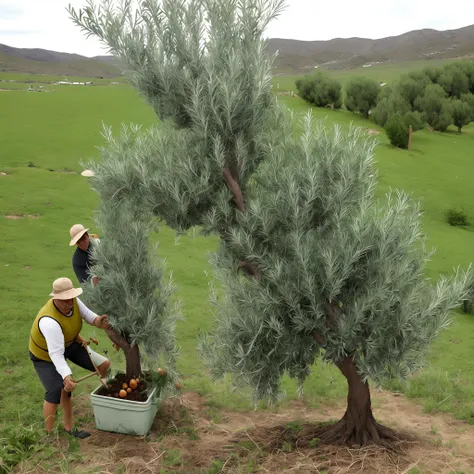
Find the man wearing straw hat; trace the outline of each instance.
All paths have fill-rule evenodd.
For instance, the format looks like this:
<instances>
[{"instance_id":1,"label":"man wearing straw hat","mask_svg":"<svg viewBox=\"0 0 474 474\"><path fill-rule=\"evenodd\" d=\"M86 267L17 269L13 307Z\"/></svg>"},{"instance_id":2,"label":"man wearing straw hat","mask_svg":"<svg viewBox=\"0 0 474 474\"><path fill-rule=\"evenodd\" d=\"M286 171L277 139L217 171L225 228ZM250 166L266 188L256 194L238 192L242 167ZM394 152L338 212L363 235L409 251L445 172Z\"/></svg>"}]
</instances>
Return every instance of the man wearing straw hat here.
<instances>
[{"instance_id":1,"label":"man wearing straw hat","mask_svg":"<svg viewBox=\"0 0 474 474\"><path fill-rule=\"evenodd\" d=\"M50 432L53 428L58 404L62 407L64 414L64 427L67 433L77 438L83 439L91 435L87 432L73 429L73 420L71 392L75 389L76 385L66 359L91 372L95 371L95 363L100 373L101 377L105 377L110 366L109 360L89 349L90 357L85 347L76 341L82 327L83 320L98 328L106 329L109 325L107 315L99 316L86 307L77 297L84 291L80 288L74 288L71 280L67 278L59 278L53 282L53 292L49 295L52 297L39 312L32 326L29 341L30 358L39 377L46 391L44 402L44 411L46 432Z\"/></svg>"},{"instance_id":2,"label":"man wearing straw hat","mask_svg":"<svg viewBox=\"0 0 474 474\"><path fill-rule=\"evenodd\" d=\"M89 229L84 227L82 224L75 224L70 229L70 246L78 245L77 246L72 259L73 269L80 283L82 284L86 282L92 277L94 284L97 284L98 278L91 275L90 270L92 265L91 258L92 242L99 243L98 235L88 233Z\"/></svg>"}]
</instances>

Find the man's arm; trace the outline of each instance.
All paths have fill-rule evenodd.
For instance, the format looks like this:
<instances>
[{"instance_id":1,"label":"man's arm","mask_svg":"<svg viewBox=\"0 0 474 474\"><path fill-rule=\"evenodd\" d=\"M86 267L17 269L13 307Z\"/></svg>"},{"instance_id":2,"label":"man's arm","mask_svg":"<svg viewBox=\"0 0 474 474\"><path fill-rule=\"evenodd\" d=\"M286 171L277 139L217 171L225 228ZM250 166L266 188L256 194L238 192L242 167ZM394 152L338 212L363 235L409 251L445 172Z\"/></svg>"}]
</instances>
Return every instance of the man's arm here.
<instances>
[{"instance_id":1,"label":"man's arm","mask_svg":"<svg viewBox=\"0 0 474 474\"><path fill-rule=\"evenodd\" d=\"M61 327L57 321L49 317L43 317L39 322L39 328L46 341L48 349L48 353L58 373L65 379L68 375L72 375L72 372L67 363L64 357L64 336Z\"/></svg>"},{"instance_id":2,"label":"man's arm","mask_svg":"<svg viewBox=\"0 0 474 474\"><path fill-rule=\"evenodd\" d=\"M108 321L107 315L99 316L91 310L77 297L77 301L79 308L81 317L87 322L92 325L99 328L104 328L104 325L108 325Z\"/></svg>"}]
</instances>

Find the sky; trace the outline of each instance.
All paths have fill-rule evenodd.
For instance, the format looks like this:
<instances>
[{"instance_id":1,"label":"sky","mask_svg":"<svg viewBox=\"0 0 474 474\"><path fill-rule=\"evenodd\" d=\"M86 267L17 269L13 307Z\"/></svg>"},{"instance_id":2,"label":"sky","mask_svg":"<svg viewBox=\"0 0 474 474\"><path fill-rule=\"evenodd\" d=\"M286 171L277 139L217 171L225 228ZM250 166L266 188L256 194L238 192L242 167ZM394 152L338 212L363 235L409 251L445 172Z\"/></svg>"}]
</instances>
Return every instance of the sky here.
<instances>
[{"instance_id":1,"label":"sky","mask_svg":"<svg viewBox=\"0 0 474 474\"><path fill-rule=\"evenodd\" d=\"M434 0L323 0L286 0L287 7L281 16L270 25L266 35L273 37L303 40L326 40L334 38L362 37L374 39L401 34L415 29L430 28L441 30L460 28L474 23L474 0L457 0L451 8L445 3L436 8ZM69 20L66 6L70 3L76 7L84 6L86 0L0 0L0 43L23 48L40 48L91 56L106 54L106 50L94 39L89 39Z\"/></svg>"}]
</instances>

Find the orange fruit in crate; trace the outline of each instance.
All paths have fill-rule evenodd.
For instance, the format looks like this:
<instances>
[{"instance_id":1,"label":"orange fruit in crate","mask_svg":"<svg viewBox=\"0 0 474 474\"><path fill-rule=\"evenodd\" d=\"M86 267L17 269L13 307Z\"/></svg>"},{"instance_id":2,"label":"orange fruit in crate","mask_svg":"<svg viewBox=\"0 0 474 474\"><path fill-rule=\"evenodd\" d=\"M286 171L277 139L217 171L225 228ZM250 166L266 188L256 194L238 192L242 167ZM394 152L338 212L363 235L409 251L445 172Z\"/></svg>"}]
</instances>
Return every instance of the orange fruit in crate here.
<instances>
[{"instance_id":1,"label":"orange fruit in crate","mask_svg":"<svg viewBox=\"0 0 474 474\"><path fill-rule=\"evenodd\" d=\"M122 389L121 391L120 389L119 395L121 398L125 398L127 395L127 391Z\"/></svg>"},{"instance_id":2,"label":"orange fruit in crate","mask_svg":"<svg viewBox=\"0 0 474 474\"><path fill-rule=\"evenodd\" d=\"M138 384L136 380L135 379L131 379L129 382L129 387L133 390L135 390L137 388Z\"/></svg>"},{"instance_id":3,"label":"orange fruit in crate","mask_svg":"<svg viewBox=\"0 0 474 474\"><path fill-rule=\"evenodd\" d=\"M128 388L128 384L127 383L123 383L122 385L122 389L126 390Z\"/></svg>"},{"instance_id":4,"label":"orange fruit in crate","mask_svg":"<svg viewBox=\"0 0 474 474\"><path fill-rule=\"evenodd\" d=\"M129 387L129 389L128 387L126 391L128 392L126 393L131 393L132 391L133 390Z\"/></svg>"}]
</instances>

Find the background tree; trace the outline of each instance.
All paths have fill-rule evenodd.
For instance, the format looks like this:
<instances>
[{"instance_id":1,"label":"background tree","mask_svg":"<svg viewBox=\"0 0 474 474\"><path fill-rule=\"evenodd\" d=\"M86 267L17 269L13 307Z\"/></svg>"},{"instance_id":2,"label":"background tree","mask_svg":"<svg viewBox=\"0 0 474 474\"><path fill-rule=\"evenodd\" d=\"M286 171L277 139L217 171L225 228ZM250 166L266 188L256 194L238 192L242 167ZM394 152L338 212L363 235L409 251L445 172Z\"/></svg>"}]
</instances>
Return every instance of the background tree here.
<instances>
[{"instance_id":1,"label":"background tree","mask_svg":"<svg viewBox=\"0 0 474 474\"><path fill-rule=\"evenodd\" d=\"M443 72L440 76L438 80L438 84L442 86L446 93L449 97L460 98L462 94L469 92L469 79L465 71L457 67L452 67L450 68L445 68Z\"/></svg>"},{"instance_id":2,"label":"background tree","mask_svg":"<svg viewBox=\"0 0 474 474\"><path fill-rule=\"evenodd\" d=\"M469 124L473 119L472 110L468 103L464 101L460 100L452 100L452 110L453 124L458 128L458 132L461 133L464 126Z\"/></svg>"},{"instance_id":3,"label":"background tree","mask_svg":"<svg viewBox=\"0 0 474 474\"><path fill-rule=\"evenodd\" d=\"M468 93L469 94L464 94L461 96L461 100L469 106L471 111L471 115L474 119L474 94Z\"/></svg>"},{"instance_id":4,"label":"background tree","mask_svg":"<svg viewBox=\"0 0 474 474\"><path fill-rule=\"evenodd\" d=\"M390 117L396 113L403 114L411 112L411 105L400 93L397 87L391 89L389 94L383 97L379 97L377 104L373 111L372 116L375 123L384 127Z\"/></svg>"},{"instance_id":5,"label":"background tree","mask_svg":"<svg viewBox=\"0 0 474 474\"><path fill-rule=\"evenodd\" d=\"M415 102L415 107L422 112L427 123L433 130L440 131L445 131L453 122L451 106L450 102L446 98L446 93L440 85L436 84L427 85L423 96L418 98Z\"/></svg>"},{"instance_id":6,"label":"background tree","mask_svg":"<svg viewBox=\"0 0 474 474\"><path fill-rule=\"evenodd\" d=\"M342 103L342 98L341 85L337 80L322 72L318 71L317 73L311 75L307 75L296 81L296 86L298 91L298 95L306 101L319 107L331 106L332 109L341 107Z\"/></svg>"},{"instance_id":7,"label":"background tree","mask_svg":"<svg viewBox=\"0 0 474 474\"><path fill-rule=\"evenodd\" d=\"M205 233L218 233L221 242L214 261L224 287L224 299L219 301L218 331L206 350L214 376L229 371L252 385L257 398L277 398L280 376L286 372L302 381L318 355L336 364L349 382L348 412L339 424L325 432L324 439L336 442L380 442L393 434L375 423L372 415L367 377L380 378L389 373L404 376L416 367L437 331L446 324L447 312L463 293L467 275L442 280L435 288L422 279L425 256L419 244L419 216L402 194L390 201L385 213L376 206L374 173L372 167L372 142L360 140L360 132L354 131L348 136L313 128L309 119L301 139L293 138L294 122L271 94L271 66L263 36L267 23L282 10L281 0L235 0L144 1L135 13L129 1L116 11L108 0L98 6L93 3L79 12L70 11L77 24L106 43L133 73L133 83L154 108L162 123L136 135L133 128L125 128L119 138L110 137L101 162L91 165L101 180L101 199L110 206L128 202L139 220L157 216L179 232L200 225Z\"/></svg>"},{"instance_id":8,"label":"background tree","mask_svg":"<svg viewBox=\"0 0 474 474\"><path fill-rule=\"evenodd\" d=\"M354 112L359 112L367 118L369 117L369 113L375 106L377 102L377 98L380 91L380 85L375 81L366 77L361 76L359 77L355 77L349 81L346 87L345 94L345 105L348 110Z\"/></svg>"},{"instance_id":9,"label":"background tree","mask_svg":"<svg viewBox=\"0 0 474 474\"><path fill-rule=\"evenodd\" d=\"M416 123L418 116L416 116L417 112L413 113L411 112L404 114L397 112L390 116L385 125L386 132L391 144L396 147L407 150L409 141L409 127L412 126L412 130L415 129L412 123Z\"/></svg>"},{"instance_id":10,"label":"background tree","mask_svg":"<svg viewBox=\"0 0 474 474\"><path fill-rule=\"evenodd\" d=\"M418 81L408 76L403 75L399 80L396 87L399 93L409 104L412 109L414 108L414 105L417 98L423 95L426 85L423 83L426 81Z\"/></svg>"}]
</instances>

